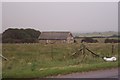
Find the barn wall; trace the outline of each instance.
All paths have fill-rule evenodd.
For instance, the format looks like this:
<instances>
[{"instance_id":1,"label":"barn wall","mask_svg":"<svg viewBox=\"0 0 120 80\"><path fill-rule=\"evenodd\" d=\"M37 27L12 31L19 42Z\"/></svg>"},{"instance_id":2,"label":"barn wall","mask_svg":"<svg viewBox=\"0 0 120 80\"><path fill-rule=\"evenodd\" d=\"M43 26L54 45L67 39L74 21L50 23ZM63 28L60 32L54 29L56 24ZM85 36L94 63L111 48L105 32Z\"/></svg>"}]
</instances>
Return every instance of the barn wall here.
<instances>
[{"instance_id":1,"label":"barn wall","mask_svg":"<svg viewBox=\"0 0 120 80\"><path fill-rule=\"evenodd\" d=\"M70 33L67 38L67 43L74 43L74 39L72 35Z\"/></svg>"},{"instance_id":2,"label":"barn wall","mask_svg":"<svg viewBox=\"0 0 120 80\"><path fill-rule=\"evenodd\" d=\"M46 43L46 40L39 40L39 43Z\"/></svg>"},{"instance_id":3,"label":"barn wall","mask_svg":"<svg viewBox=\"0 0 120 80\"><path fill-rule=\"evenodd\" d=\"M39 40L39 43L46 43L44 44L49 43L67 43L67 41L65 40Z\"/></svg>"}]
</instances>

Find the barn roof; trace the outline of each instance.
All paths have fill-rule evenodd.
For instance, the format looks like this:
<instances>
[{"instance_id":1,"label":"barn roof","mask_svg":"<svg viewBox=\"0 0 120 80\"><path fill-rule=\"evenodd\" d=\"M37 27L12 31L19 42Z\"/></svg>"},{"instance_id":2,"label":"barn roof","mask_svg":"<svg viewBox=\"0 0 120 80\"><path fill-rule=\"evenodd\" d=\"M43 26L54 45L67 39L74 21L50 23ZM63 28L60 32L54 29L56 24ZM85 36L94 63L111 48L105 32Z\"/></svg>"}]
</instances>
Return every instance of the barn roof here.
<instances>
[{"instance_id":1,"label":"barn roof","mask_svg":"<svg viewBox=\"0 0 120 80\"><path fill-rule=\"evenodd\" d=\"M72 35L70 32L42 32L39 37L38 39L43 40L66 40L69 35L73 36Z\"/></svg>"}]
</instances>

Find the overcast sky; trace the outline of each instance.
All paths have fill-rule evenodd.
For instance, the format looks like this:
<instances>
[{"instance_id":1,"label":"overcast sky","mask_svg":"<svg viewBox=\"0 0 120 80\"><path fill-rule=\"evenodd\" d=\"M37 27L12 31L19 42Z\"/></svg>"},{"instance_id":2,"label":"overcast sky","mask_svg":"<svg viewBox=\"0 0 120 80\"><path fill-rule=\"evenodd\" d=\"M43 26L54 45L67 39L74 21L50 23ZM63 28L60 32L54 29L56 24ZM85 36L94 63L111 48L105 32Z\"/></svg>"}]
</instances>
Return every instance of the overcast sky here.
<instances>
[{"instance_id":1,"label":"overcast sky","mask_svg":"<svg viewBox=\"0 0 120 80\"><path fill-rule=\"evenodd\" d=\"M114 31L118 31L118 3L116 2L3 2L2 5L2 27L3 31L7 29L8 28L31 28L42 31L62 31L81 32L92 32Z\"/></svg>"}]
</instances>

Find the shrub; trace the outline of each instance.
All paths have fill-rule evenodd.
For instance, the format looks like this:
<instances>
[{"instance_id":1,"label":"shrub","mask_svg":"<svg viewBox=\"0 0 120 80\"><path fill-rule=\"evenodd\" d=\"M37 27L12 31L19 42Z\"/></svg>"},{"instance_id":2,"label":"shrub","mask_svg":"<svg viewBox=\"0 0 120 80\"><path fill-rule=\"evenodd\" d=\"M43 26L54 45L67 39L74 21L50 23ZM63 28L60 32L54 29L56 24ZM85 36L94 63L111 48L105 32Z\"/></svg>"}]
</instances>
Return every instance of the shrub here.
<instances>
[{"instance_id":1,"label":"shrub","mask_svg":"<svg viewBox=\"0 0 120 80\"><path fill-rule=\"evenodd\" d=\"M93 43L97 43L98 41L93 39L89 37L85 37L81 42L82 44L82 42Z\"/></svg>"},{"instance_id":2,"label":"shrub","mask_svg":"<svg viewBox=\"0 0 120 80\"><path fill-rule=\"evenodd\" d=\"M120 41L120 40L116 39L107 39L109 38L105 39L104 43L119 43Z\"/></svg>"}]
</instances>

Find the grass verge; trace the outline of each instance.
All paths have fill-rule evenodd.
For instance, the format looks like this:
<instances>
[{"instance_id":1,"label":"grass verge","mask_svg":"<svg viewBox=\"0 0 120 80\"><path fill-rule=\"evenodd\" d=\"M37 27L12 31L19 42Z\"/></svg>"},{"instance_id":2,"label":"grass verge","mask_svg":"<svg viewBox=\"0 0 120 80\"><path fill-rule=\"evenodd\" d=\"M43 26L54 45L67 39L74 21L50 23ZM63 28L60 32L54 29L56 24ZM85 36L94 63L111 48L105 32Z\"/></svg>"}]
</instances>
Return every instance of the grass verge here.
<instances>
[{"instance_id":1,"label":"grass verge","mask_svg":"<svg viewBox=\"0 0 120 80\"><path fill-rule=\"evenodd\" d=\"M57 67L47 68L38 69L33 71L27 70L19 71L19 70L7 72L6 74L2 73L4 74L3 77L6 78L41 78L49 76L53 76L54 74L54 76L60 74L66 74L78 72L86 72L96 70L103 69L114 68L118 67L118 62L103 62L105 63L91 64L85 64L73 65L61 67Z\"/></svg>"}]
</instances>

